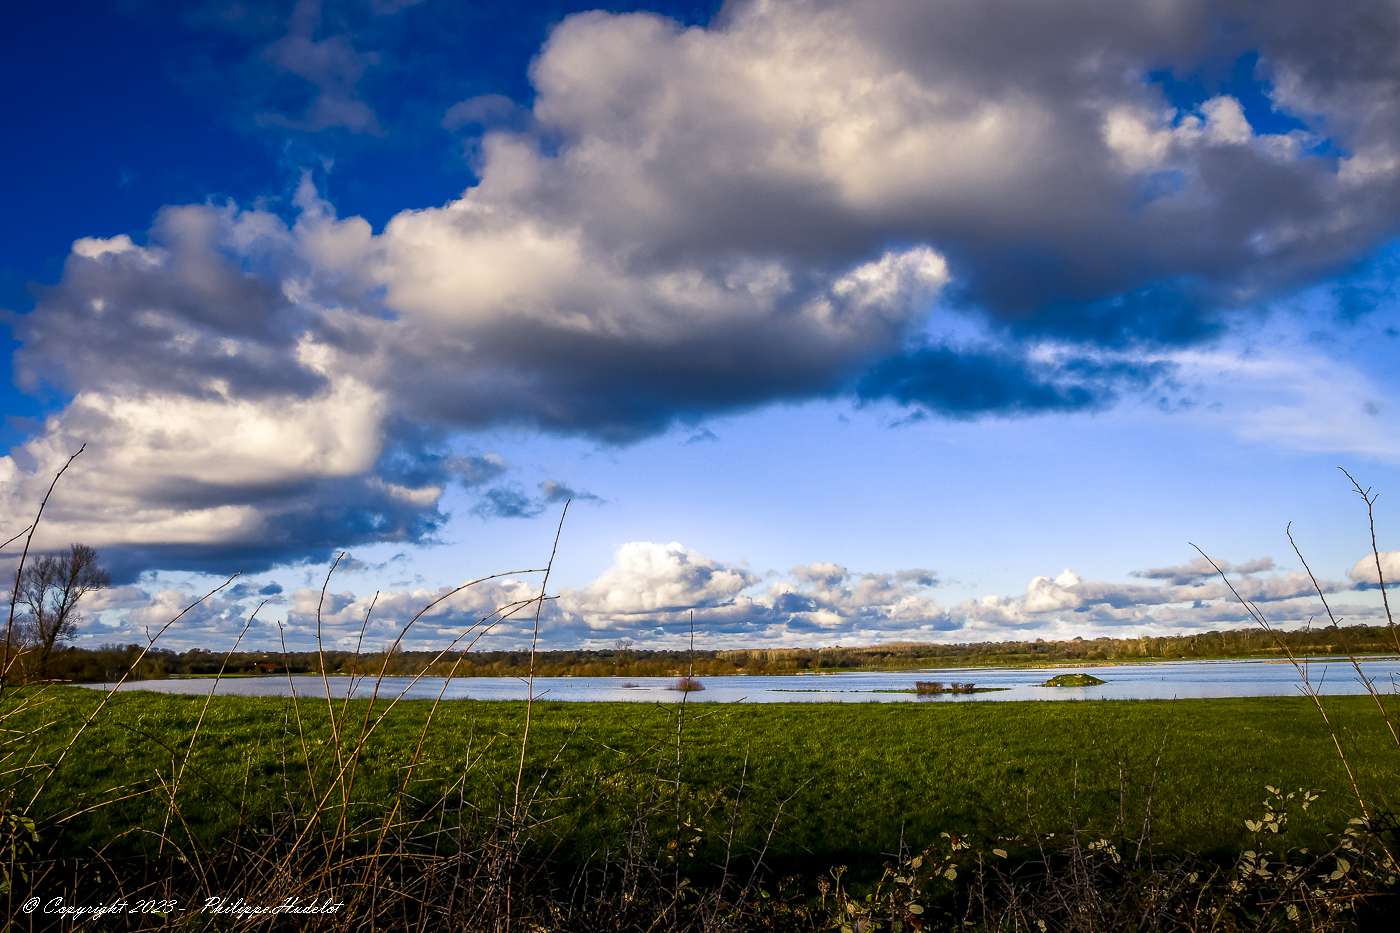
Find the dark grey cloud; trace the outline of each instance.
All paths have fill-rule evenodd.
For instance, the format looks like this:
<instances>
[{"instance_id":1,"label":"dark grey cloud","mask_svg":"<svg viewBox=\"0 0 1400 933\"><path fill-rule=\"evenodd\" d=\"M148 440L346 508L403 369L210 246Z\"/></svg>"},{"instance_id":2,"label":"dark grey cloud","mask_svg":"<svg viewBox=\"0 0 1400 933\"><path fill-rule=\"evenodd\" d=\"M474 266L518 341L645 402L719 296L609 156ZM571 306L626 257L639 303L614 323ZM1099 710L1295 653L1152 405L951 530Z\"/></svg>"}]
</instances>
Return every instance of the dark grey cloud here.
<instances>
[{"instance_id":1,"label":"dark grey cloud","mask_svg":"<svg viewBox=\"0 0 1400 933\"><path fill-rule=\"evenodd\" d=\"M469 489L480 487L500 478L509 470L508 465L500 455L491 452L481 453L455 451L447 444L441 430L400 417L385 424L385 445L374 470L376 475L388 482L411 487L439 486L452 482Z\"/></svg>"},{"instance_id":2,"label":"dark grey cloud","mask_svg":"<svg viewBox=\"0 0 1400 933\"><path fill-rule=\"evenodd\" d=\"M1377 308L1393 303L1400 294L1400 253L1392 249L1384 251L1361 262L1348 274L1331 286L1331 293L1336 305L1336 317L1345 324L1356 324L1368 318Z\"/></svg>"},{"instance_id":3,"label":"dark grey cloud","mask_svg":"<svg viewBox=\"0 0 1400 933\"><path fill-rule=\"evenodd\" d=\"M940 585L941 581L937 573L933 570L922 568L910 568L894 572L893 579L898 582L925 588L931 588Z\"/></svg>"},{"instance_id":4,"label":"dark grey cloud","mask_svg":"<svg viewBox=\"0 0 1400 933\"><path fill-rule=\"evenodd\" d=\"M259 120L291 128L315 131L338 128L364 133L378 133L381 129L373 108L359 96L358 85L366 70L376 62L377 54L356 49L347 35L316 36L317 22L311 16L301 15L301 11L319 4L302 3L287 33L263 49L262 56L273 67L284 74L298 78L305 82L300 95L305 101L292 116L276 111L258 113Z\"/></svg>"},{"instance_id":5,"label":"dark grey cloud","mask_svg":"<svg viewBox=\"0 0 1400 933\"><path fill-rule=\"evenodd\" d=\"M1216 567L1225 572L1245 576L1268 572L1277 569L1273 558L1267 556L1237 563L1219 559L1214 566L1204 558L1197 558L1189 563L1134 571L1131 575L1139 578L1166 581L1176 585L1183 585L1215 579L1218 575Z\"/></svg>"},{"instance_id":6,"label":"dark grey cloud","mask_svg":"<svg viewBox=\"0 0 1400 933\"><path fill-rule=\"evenodd\" d=\"M457 456L449 459L448 466L456 480L468 487L480 486L500 476L506 469L504 462L499 456L493 454L475 455Z\"/></svg>"},{"instance_id":7,"label":"dark grey cloud","mask_svg":"<svg viewBox=\"0 0 1400 933\"><path fill-rule=\"evenodd\" d=\"M772 602L772 611L780 615L787 616L816 612L821 607L817 600L811 596L795 592L786 592L778 595Z\"/></svg>"},{"instance_id":8,"label":"dark grey cloud","mask_svg":"<svg viewBox=\"0 0 1400 933\"><path fill-rule=\"evenodd\" d=\"M546 480L538 484L538 493L532 496L517 484L502 485L485 490L478 501L472 508L473 514L483 518L532 518L541 514L548 508L570 500L576 503L604 503L603 498L585 490L579 490L555 480Z\"/></svg>"},{"instance_id":9,"label":"dark grey cloud","mask_svg":"<svg viewBox=\"0 0 1400 933\"><path fill-rule=\"evenodd\" d=\"M225 97L233 87L232 109L251 126L305 134L337 131L354 134L381 134L384 128L363 83L386 64L385 49L391 40L393 15L416 4L399 0L374 0L368 3L323 3L319 0L276 3L254 1L245 3L197 3L184 5L182 19L192 32L172 51L182 80L197 92Z\"/></svg>"},{"instance_id":10,"label":"dark grey cloud","mask_svg":"<svg viewBox=\"0 0 1400 933\"><path fill-rule=\"evenodd\" d=\"M1165 378L1169 369L1160 363L1105 363L1086 357L1055 360L1037 360L1015 350L992 347L957 348L948 346L926 346L877 363L858 383L857 396L864 401L892 400L902 405L956 419L1092 410L1110 406L1124 389L1141 390Z\"/></svg>"},{"instance_id":11,"label":"dark grey cloud","mask_svg":"<svg viewBox=\"0 0 1400 933\"><path fill-rule=\"evenodd\" d=\"M528 119L528 113L515 102L504 95L492 93L479 95L454 103L443 115L442 124L444 129L455 130L471 127L480 128L489 126L495 128L505 125L513 125L517 128L523 128Z\"/></svg>"},{"instance_id":12,"label":"dark grey cloud","mask_svg":"<svg viewBox=\"0 0 1400 933\"><path fill-rule=\"evenodd\" d=\"M340 480L323 480L277 495L254 497L245 494L264 520L256 534L223 536L206 542L174 542L158 544L120 542L101 548L114 580L127 583L152 568L218 573L256 573L287 564L326 565L342 548L385 542L428 545L447 518L436 506L405 501L380 487L371 477Z\"/></svg>"},{"instance_id":13,"label":"dark grey cloud","mask_svg":"<svg viewBox=\"0 0 1400 933\"><path fill-rule=\"evenodd\" d=\"M602 503L606 501L601 497L585 490L575 488L555 480L545 480L539 484L540 498L547 503L561 503L567 501L578 503Z\"/></svg>"},{"instance_id":14,"label":"dark grey cloud","mask_svg":"<svg viewBox=\"0 0 1400 933\"><path fill-rule=\"evenodd\" d=\"M543 503L527 494L519 486L499 486L484 490L480 499L472 508L473 514L483 518L531 518L540 514L544 508Z\"/></svg>"},{"instance_id":15,"label":"dark grey cloud","mask_svg":"<svg viewBox=\"0 0 1400 933\"><path fill-rule=\"evenodd\" d=\"M688 445L717 442L719 439L717 434L708 428L701 427L691 432L684 442Z\"/></svg>"},{"instance_id":16,"label":"dark grey cloud","mask_svg":"<svg viewBox=\"0 0 1400 933\"><path fill-rule=\"evenodd\" d=\"M394 565L403 562L408 558L406 552L398 552L387 559L379 561L369 561L361 559L351 554L347 554L335 564L336 573L351 572L366 574L381 574Z\"/></svg>"}]
</instances>

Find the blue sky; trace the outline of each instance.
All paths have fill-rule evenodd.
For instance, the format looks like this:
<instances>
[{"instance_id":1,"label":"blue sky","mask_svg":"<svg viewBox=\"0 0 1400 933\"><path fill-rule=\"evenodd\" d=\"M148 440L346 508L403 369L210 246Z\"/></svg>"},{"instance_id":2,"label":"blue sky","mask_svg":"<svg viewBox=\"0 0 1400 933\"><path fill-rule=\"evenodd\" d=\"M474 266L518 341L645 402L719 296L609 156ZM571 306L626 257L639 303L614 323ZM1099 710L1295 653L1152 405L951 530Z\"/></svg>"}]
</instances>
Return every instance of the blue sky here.
<instances>
[{"instance_id":1,"label":"blue sky","mask_svg":"<svg viewBox=\"0 0 1400 933\"><path fill-rule=\"evenodd\" d=\"M1332 598L1355 622L1377 619L1361 506L1338 465L1378 488L1385 549L1388 492L1400 487L1394 402L1399 374L1400 74L1376 21L1287 4L1275 18L1222 20L1207 6L1014 5L1000 19L973 2L528 5L365 0L357 3L97 4L83 18L22 11L0 62L14 97L0 168L11 181L0 280L4 320L3 527L22 527L54 469L86 441L38 540L46 548L81 539L99 547L120 584L95 598L83 642L127 641L235 569L248 576L171 634L171 645L222 645L266 596L253 643L274 643L278 619L304 644L325 566L344 549L326 618L342 639L384 589L372 638L390 638L415 607L464 577L538 564L571 495L546 634L550 644L673 643L692 609L707 645L815 644L1178 632L1245 624L1187 543L1206 546L1279 623L1302 624L1317 610L1282 530L1291 521ZM415 637L436 644L534 585L524 576L482 586L433 614ZM493 631L493 644L519 644L523 630L511 621Z\"/></svg>"}]
</instances>

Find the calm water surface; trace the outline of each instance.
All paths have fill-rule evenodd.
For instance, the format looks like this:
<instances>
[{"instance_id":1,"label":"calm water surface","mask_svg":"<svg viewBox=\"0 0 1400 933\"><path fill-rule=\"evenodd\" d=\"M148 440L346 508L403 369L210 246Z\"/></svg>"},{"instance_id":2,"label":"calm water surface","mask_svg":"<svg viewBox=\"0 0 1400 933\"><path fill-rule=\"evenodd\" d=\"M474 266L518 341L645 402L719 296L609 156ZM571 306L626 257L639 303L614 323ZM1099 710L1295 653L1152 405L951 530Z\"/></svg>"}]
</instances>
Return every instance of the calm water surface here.
<instances>
[{"instance_id":1,"label":"calm water surface","mask_svg":"<svg viewBox=\"0 0 1400 933\"><path fill-rule=\"evenodd\" d=\"M1251 661L1194 661L1029 669L967 668L820 674L709 676L701 678L705 689L687 694L687 702L895 702L950 703L1025 700L1156 699L1300 695L1300 676L1287 662ZM536 677L536 699L572 701L676 702L682 694L672 689L673 677ZM379 686L380 697L500 700L525 698L528 690L523 677L420 678L387 677ZM286 696L294 690L298 695L325 696L320 675L281 676L234 677L218 681L216 694L234 696ZM1350 662L1331 659L1307 661L1308 675L1324 694L1359 694L1365 690ZM121 689L204 695L215 685L212 679L172 679L128 682ZM896 691L911 690L918 679L974 683L978 686L1007 688L994 692L926 697ZM1382 692L1396 692L1400 681L1400 658L1378 658L1361 661L1363 671ZM1104 685L1082 688L1045 688L1038 685L1056 673L1086 671L1106 681ZM339 676L328 678L332 695L368 697L374 687L373 680ZM111 684L87 686L110 689Z\"/></svg>"}]
</instances>

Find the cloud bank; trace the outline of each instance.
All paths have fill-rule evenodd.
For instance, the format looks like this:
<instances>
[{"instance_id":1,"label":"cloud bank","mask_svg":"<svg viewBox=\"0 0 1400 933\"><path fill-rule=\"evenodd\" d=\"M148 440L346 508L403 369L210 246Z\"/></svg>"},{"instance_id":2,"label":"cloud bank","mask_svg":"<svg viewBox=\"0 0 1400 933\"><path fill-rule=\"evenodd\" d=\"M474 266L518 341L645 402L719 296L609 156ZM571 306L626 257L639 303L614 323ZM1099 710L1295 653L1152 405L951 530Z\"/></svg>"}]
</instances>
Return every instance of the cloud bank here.
<instances>
[{"instance_id":1,"label":"cloud bank","mask_svg":"<svg viewBox=\"0 0 1400 933\"><path fill-rule=\"evenodd\" d=\"M698 640L707 648L878 643L891 641L958 642L1140 636L1255 624L1227 587L1199 562L1135 572L1131 583L1085 579L1071 570L1029 579L1022 593L947 600L940 597L941 580L933 569L911 568L891 572L855 571L834 562L814 562L779 573L762 573L699 553L681 544L637 541L618 547L611 564L586 586L555 592L542 613L542 643L548 647L608 647L625 638L642 647L677 647L687 644L692 616ZM537 574L488 580L443 600L416 623L404 643L416 648L529 646L534 609L506 618L500 612L536 598L540 582ZM271 598L247 644L276 647L284 634L292 648L314 644L319 585L276 594L250 583L211 600L169 637L175 646L230 644L258 602ZM374 595L341 590L333 577L322 608L321 627L328 646L375 649L394 641L406 624L425 607L449 594L452 587L420 588ZM1306 572L1278 570L1268 557L1237 563L1223 562L1237 591L1280 628L1307 625L1321 605ZM93 608L99 621L83 634L89 644L125 639L162 622L194 597L172 590L148 593L129 585L101 593ZM1334 610L1349 623L1384 623L1384 614L1364 573L1353 572L1351 580L1318 580Z\"/></svg>"}]
</instances>

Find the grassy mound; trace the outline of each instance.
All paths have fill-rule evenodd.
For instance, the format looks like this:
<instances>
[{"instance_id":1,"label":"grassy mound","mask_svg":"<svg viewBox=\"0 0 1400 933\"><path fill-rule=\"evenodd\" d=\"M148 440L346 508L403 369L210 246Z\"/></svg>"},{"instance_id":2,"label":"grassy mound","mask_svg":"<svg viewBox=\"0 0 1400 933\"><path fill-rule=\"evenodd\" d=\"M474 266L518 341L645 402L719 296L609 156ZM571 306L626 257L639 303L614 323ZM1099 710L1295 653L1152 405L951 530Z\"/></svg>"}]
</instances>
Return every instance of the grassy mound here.
<instances>
[{"instance_id":1,"label":"grassy mound","mask_svg":"<svg viewBox=\"0 0 1400 933\"><path fill-rule=\"evenodd\" d=\"M1054 676L1040 685L1046 687L1084 687L1104 684L1106 681L1085 673L1068 673Z\"/></svg>"}]
</instances>

